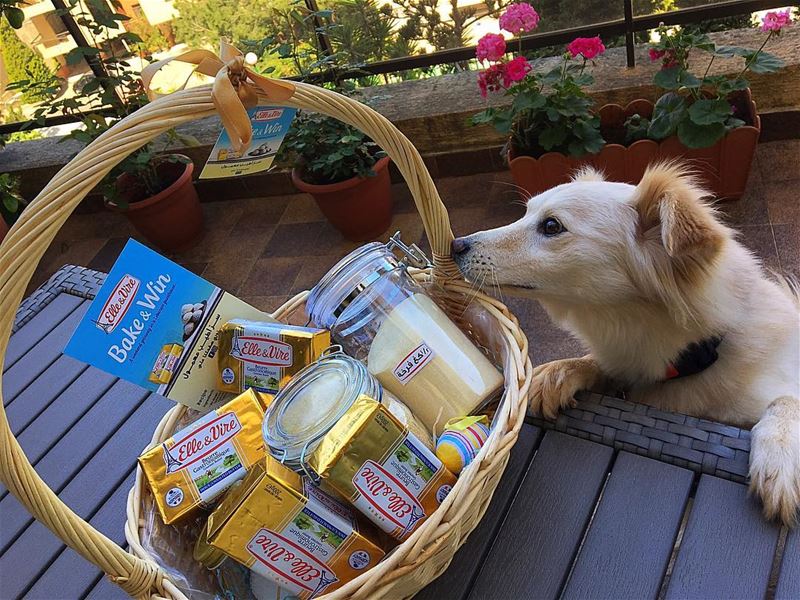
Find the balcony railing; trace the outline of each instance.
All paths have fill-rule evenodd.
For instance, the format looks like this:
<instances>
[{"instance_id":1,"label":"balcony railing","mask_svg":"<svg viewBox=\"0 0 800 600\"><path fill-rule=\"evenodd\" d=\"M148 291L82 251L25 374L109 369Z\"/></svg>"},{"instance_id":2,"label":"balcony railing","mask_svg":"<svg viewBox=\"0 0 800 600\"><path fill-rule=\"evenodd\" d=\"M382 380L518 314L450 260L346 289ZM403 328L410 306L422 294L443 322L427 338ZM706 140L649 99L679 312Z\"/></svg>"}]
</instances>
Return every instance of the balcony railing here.
<instances>
[{"instance_id":1,"label":"balcony railing","mask_svg":"<svg viewBox=\"0 0 800 600\"><path fill-rule=\"evenodd\" d=\"M624 18L609 21L525 36L521 40L522 50L535 50L568 43L576 37L598 35L605 38L624 36L628 68L635 66L635 45L634 34L656 28L662 23L669 25L686 25L710 20L727 18L785 6L787 0L736 0L642 16L634 16L632 0L622 0ZM370 75L399 73L408 70L469 61L475 57L475 46L466 46L417 55L368 63L346 71L330 70L314 74L303 79L313 83L322 83L335 80L355 79ZM19 122L0 125L0 134L8 133L41 126L31 122ZM44 126L74 122L78 118L57 116L47 119Z\"/></svg>"}]
</instances>

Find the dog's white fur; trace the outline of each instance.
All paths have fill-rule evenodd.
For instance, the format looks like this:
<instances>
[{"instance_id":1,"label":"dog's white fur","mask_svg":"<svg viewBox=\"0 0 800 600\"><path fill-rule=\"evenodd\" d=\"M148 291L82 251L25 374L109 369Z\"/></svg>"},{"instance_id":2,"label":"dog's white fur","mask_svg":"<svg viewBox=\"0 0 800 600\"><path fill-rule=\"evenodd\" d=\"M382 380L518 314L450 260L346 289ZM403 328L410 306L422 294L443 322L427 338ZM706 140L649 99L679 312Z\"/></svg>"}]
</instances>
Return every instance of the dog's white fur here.
<instances>
[{"instance_id":1,"label":"dog's white fur","mask_svg":"<svg viewBox=\"0 0 800 600\"><path fill-rule=\"evenodd\" d=\"M800 504L800 302L788 283L767 278L758 259L738 242L733 231L722 224L704 200L706 195L686 169L674 163L651 166L638 186L603 181L601 174L588 169L578 173L574 180L529 199L525 216L511 225L461 238L470 246L453 255L467 279L495 281L509 291L536 298L555 322L584 342L591 354L583 358L552 362L536 367L530 409L552 418L559 408L572 404L574 392L594 386L605 376L626 385L633 400L665 409L753 428L750 471L752 489L762 497L765 515L793 524ZM717 335L722 336L717 363L700 373L664 382L666 367L688 344ZM548 216L557 219L567 231L546 237L540 225Z\"/></svg>"}]
</instances>

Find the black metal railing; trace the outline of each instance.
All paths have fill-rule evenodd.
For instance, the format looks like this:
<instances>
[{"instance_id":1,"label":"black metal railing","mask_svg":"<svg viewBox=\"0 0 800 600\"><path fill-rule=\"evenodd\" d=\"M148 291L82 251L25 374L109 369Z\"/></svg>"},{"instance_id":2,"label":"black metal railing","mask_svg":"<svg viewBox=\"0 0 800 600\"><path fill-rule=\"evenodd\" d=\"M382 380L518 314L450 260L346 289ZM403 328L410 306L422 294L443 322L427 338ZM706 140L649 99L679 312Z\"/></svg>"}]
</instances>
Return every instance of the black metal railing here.
<instances>
[{"instance_id":1,"label":"black metal railing","mask_svg":"<svg viewBox=\"0 0 800 600\"><path fill-rule=\"evenodd\" d=\"M672 11L641 16L633 16L632 0L624 0L624 18L605 22L525 36L521 38L522 50L535 50L568 43L578 36L597 35L607 38L618 36L625 36L627 64L631 68L635 66L635 33L657 28L662 22L666 25L686 25L703 21L733 17L784 6L787 0L734 0ZM475 57L475 45L443 50L430 53L373 62L344 71L330 70L309 76L304 79L313 83L322 83L336 80L355 79L370 75L392 74L415 69L468 61ZM42 126L32 122L18 122L0 125L0 134L4 134ZM45 126L77 121L78 117L58 116L45 119Z\"/></svg>"}]
</instances>

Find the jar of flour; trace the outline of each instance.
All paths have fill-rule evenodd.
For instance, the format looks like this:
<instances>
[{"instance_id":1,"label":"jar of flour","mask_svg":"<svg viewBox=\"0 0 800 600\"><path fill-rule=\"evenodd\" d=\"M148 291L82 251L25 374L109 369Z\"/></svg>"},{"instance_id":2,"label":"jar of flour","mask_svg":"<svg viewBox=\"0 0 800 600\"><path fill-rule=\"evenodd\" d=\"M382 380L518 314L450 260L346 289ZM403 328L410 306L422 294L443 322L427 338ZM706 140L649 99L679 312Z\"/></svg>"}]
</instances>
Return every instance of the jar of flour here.
<instances>
[{"instance_id":1,"label":"jar of flour","mask_svg":"<svg viewBox=\"0 0 800 600\"><path fill-rule=\"evenodd\" d=\"M499 394L503 385L503 375L448 317L413 279L392 252L390 246L405 246L393 238L388 245L376 242L367 244L355 250L333 267L310 293L307 302L307 311L312 321L319 327L330 329L334 341L342 346L349 355L366 362L368 369L384 388L401 399L431 431L438 435L448 420L471 414Z\"/></svg>"}]
</instances>

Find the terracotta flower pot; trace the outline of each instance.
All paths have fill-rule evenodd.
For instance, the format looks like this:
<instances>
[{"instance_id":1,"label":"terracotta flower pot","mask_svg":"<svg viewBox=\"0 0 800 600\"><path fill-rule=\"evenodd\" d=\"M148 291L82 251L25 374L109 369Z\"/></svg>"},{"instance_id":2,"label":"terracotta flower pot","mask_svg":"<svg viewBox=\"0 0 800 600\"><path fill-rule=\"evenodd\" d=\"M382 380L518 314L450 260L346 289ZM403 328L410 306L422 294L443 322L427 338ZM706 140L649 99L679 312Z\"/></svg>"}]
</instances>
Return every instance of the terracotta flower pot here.
<instances>
[{"instance_id":1,"label":"terracotta flower pot","mask_svg":"<svg viewBox=\"0 0 800 600\"><path fill-rule=\"evenodd\" d=\"M141 183L128 173L124 173L117 179L117 187L121 198L127 202L127 207L122 208L106 200L106 206L113 210L123 212L139 232L162 251L169 252L178 252L188 249L199 241L203 230L203 215L198 196L192 181L193 163L186 158L188 162L162 163L158 168L162 177L174 180L170 186L153 196L141 199L144 195Z\"/></svg>"},{"instance_id":2,"label":"terracotta flower pot","mask_svg":"<svg viewBox=\"0 0 800 600\"><path fill-rule=\"evenodd\" d=\"M293 168L291 176L293 183L298 190L311 194L327 219L348 240L358 242L367 241L377 238L389 228L392 216L392 208L391 185L388 167L390 159L385 156L374 165L375 176L366 178L356 177L337 183L321 185L311 184L302 180L302 173Z\"/></svg>"},{"instance_id":3,"label":"terracotta flower pot","mask_svg":"<svg viewBox=\"0 0 800 600\"><path fill-rule=\"evenodd\" d=\"M606 144L597 154L577 158L550 151L537 158L526 156L516 156L512 147L509 153L510 169L515 182L533 195L560 184L568 182L572 173L581 166L590 165L604 172L608 180L637 184L650 163L663 159L680 158L688 160L698 173L706 187L719 199L738 199L744 192L760 132L760 119L756 112L756 106L749 89L739 95L737 104L746 110L743 120L752 124L733 129L711 147L699 149L688 149L675 135L659 142L652 140L639 140L627 146L613 143ZM604 128L621 128L628 117L637 113L648 118L653 114L653 103L642 99L630 102L625 108L615 104L605 105L598 111Z\"/></svg>"}]
</instances>

